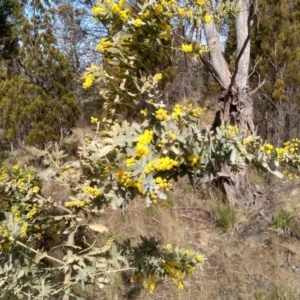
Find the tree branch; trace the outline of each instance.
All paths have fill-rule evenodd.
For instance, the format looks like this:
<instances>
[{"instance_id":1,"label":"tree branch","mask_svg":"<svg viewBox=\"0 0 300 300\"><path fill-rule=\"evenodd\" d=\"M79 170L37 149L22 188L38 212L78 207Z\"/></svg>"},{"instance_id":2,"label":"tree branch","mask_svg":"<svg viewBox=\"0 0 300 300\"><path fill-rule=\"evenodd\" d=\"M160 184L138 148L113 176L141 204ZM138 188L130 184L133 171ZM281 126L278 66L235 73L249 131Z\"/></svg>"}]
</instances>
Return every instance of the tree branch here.
<instances>
[{"instance_id":1,"label":"tree branch","mask_svg":"<svg viewBox=\"0 0 300 300\"><path fill-rule=\"evenodd\" d=\"M19 241L16 241L17 244L27 249L28 250L37 254L40 254L40 252L24 244ZM62 261L55 258L44 253L42 253L43 257L47 258L51 260L59 263L63 265L65 265L65 262Z\"/></svg>"},{"instance_id":2,"label":"tree branch","mask_svg":"<svg viewBox=\"0 0 300 300\"><path fill-rule=\"evenodd\" d=\"M250 95L254 95L266 82L266 79L264 79L263 82L260 83L254 90L250 92Z\"/></svg>"},{"instance_id":3,"label":"tree branch","mask_svg":"<svg viewBox=\"0 0 300 300\"><path fill-rule=\"evenodd\" d=\"M230 91L235 84L235 80L239 70L239 64L242 57L250 40L251 34L251 21L253 18L256 12L256 0L254 0L250 2L250 4L249 13L247 22L248 32L247 36L241 49L239 52L235 62L235 69L231 79L230 86L229 84L228 90Z\"/></svg>"}]
</instances>

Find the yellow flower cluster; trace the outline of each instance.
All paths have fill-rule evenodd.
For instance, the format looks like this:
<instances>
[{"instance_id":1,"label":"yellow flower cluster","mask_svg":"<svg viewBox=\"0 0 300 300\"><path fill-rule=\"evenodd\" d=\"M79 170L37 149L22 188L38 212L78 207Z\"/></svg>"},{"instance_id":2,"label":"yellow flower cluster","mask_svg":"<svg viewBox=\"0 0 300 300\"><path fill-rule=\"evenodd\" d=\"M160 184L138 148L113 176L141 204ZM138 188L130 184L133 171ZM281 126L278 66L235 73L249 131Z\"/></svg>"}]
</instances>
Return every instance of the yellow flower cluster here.
<instances>
[{"instance_id":1,"label":"yellow flower cluster","mask_svg":"<svg viewBox=\"0 0 300 300\"><path fill-rule=\"evenodd\" d=\"M101 195L101 190L97 188L89 187L91 186L87 186L83 188L83 192L87 194L93 198L95 198Z\"/></svg>"},{"instance_id":2,"label":"yellow flower cluster","mask_svg":"<svg viewBox=\"0 0 300 300\"><path fill-rule=\"evenodd\" d=\"M126 3L126 0L120 0L119 3L116 3L116 2L112 4L111 9L112 13L119 16L119 17L123 22L127 21L131 12L131 10L132 9L128 8L124 10L124 7ZM110 3L112 2L109 0L106 1Z\"/></svg>"},{"instance_id":3,"label":"yellow flower cluster","mask_svg":"<svg viewBox=\"0 0 300 300\"><path fill-rule=\"evenodd\" d=\"M127 21L131 12L132 11L128 8L129 9L122 10L119 12L119 16L120 18L123 22Z\"/></svg>"},{"instance_id":4,"label":"yellow flower cluster","mask_svg":"<svg viewBox=\"0 0 300 300\"><path fill-rule=\"evenodd\" d=\"M141 275L142 276L140 272L137 272L133 275L132 276L130 280L131 283L135 283L140 277L141 279Z\"/></svg>"},{"instance_id":5,"label":"yellow flower cluster","mask_svg":"<svg viewBox=\"0 0 300 300\"><path fill-rule=\"evenodd\" d=\"M196 107L198 108L194 108L192 111L192 116L198 118L200 117L205 109L206 108Z\"/></svg>"},{"instance_id":6,"label":"yellow flower cluster","mask_svg":"<svg viewBox=\"0 0 300 300\"><path fill-rule=\"evenodd\" d=\"M144 116L146 117L148 114L148 112L146 108L145 110L141 110L140 113Z\"/></svg>"},{"instance_id":7,"label":"yellow flower cluster","mask_svg":"<svg viewBox=\"0 0 300 300\"><path fill-rule=\"evenodd\" d=\"M36 214L38 210L37 211L37 206L35 205L33 205L32 209L27 213L26 218L26 219L30 219Z\"/></svg>"},{"instance_id":8,"label":"yellow flower cluster","mask_svg":"<svg viewBox=\"0 0 300 300\"><path fill-rule=\"evenodd\" d=\"M130 280L133 284L134 283L138 280L141 282L144 288L148 289L149 293L153 293L153 292L155 289L157 280L157 276L156 274L152 274L149 279L145 279L140 272L136 272L131 278Z\"/></svg>"},{"instance_id":9,"label":"yellow flower cluster","mask_svg":"<svg viewBox=\"0 0 300 300\"><path fill-rule=\"evenodd\" d=\"M143 186L142 175L138 176L140 177L138 181L135 182L135 186L142 195L143 191Z\"/></svg>"},{"instance_id":10,"label":"yellow flower cluster","mask_svg":"<svg viewBox=\"0 0 300 300\"><path fill-rule=\"evenodd\" d=\"M180 6L177 10L177 11L179 15L179 16L183 17L185 14L185 9L181 7Z\"/></svg>"},{"instance_id":11,"label":"yellow flower cluster","mask_svg":"<svg viewBox=\"0 0 300 300\"><path fill-rule=\"evenodd\" d=\"M260 147L260 151L264 152L268 155L270 155L272 152L274 148L273 145L272 145L268 143L266 144L265 145Z\"/></svg>"},{"instance_id":12,"label":"yellow flower cluster","mask_svg":"<svg viewBox=\"0 0 300 300\"><path fill-rule=\"evenodd\" d=\"M172 113L172 117L176 120L179 120L179 118L182 112L182 105L178 104L176 104L173 109Z\"/></svg>"},{"instance_id":13,"label":"yellow flower cluster","mask_svg":"<svg viewBox=\"0 0 300 300\"><path fill-rule=\"evenodd\" d=\"M143 21L140 19L138 18L133 21L133 25L136 27L141 27L139 26L143 25Z\"/></svg>"},{"instance_id":14,"label":"yellow flower cluster","mask_svg":"<svg viewBox=\"0 0 300 300\"><path fill-rule=\"evenodd\" d=\"M190 104L186 106L178 104L176 104L173 109L172 113L172 117L176 120L178 121L183 112L192 116L193 117L199 118L205 110L205 108L197 107L195 108L194 109L192 104Z\"/></svg>"},{"instance_id":15,"label":"yellow flower cluster","mask_svg":"<svg viewBox=\"0 0 300 300\"><path fill-rule=\"evenodd\" d=\"M163 9L162 4L161 6L160 4L156 6L155 9L155 15L159 16L163 11Z\"/></svg>"},{"instance_id":16,"label":"yellow flower cluster","mask_svg":"<svg viewBox=\"0 0 300 300\"><path fill-rule=\"evenodd\" d=\"M138 143L136 147L136 156L138 156L140 158L144 157L144 156L148 155L149 151L148 147L142 144Z\"/></svg>"},{"instance_id":17,"label":"yellow flower cluster","mask_svg":"<svg viewBox=\"0 0 300 300\"><path fill-rule=\"evenodd\" d=\"M115 173L116 176L118 181L125 187L136 187L137 183L137 181L132 179L132 173L129 171L127 171L127 172L120 169L118 169Z\"/></svg>"},{"instance_id":18,"label":"yellow flower cluster","mask_svg":"<svg viewBox=\"0 0 300 300\"><path fill-rule=\"evenodd\" d=\"M136 164L136 159L134 157L130 157L132 158L127 159L125 165L126 163L126 167L130 167Z\"/></svg>"},{"instance_id":19,"label":"yellow flower cluster","mask_svg":"<svg viewBox=\"0 0 300 300\"><path fill-rule=\"evenodd\" d=\"M97 117L95 117L91 116L91 118L90 122L93 124L97 124L99 121Z\"/></svg>"},{"instance_id":20,"label":"yellow flower cluster","mask_svg":"<svg viewBox=\"0 0 300 300\"><path fill-rule=\"evenodd\" d=\"M210 14L206 13L204 17L204 22L207 23L211 23L213 20L212 16Z\"/></svg>"},{"instance_id":21,"label":"yellow flower cluster","mask_svg":"<svg viewBox=\"0 0 300 300\"><path fill-rule=\"evenodd\" d=\"M165 191L169 191L172 187L172 184L167 181L167 179L163 179L162 177L157 177L155 180L155 181L160 187L161 188L167 190Z\"/></svg>"},{"instance_id":22,"label":"yellow flower cluster","mask_svg":"<svg viewBox=\"0 0 300 300\"><path fill-rule=\"evenodd\" d=\"M33 192L37 194L40 190L41 189L37 186L34 186L32 189Z\"/></svg>"},{"instance_id":23,"label":"yellow flower cluster","mask_svg":"<svg viewBox=\"0 0 300 300\"><path fill-rule=\"evenodd\" d=\"M167 120L169 118L168 113L165 109L161 108L159 108L155 113L156 120L157 119L163 121Z\"/></svg>"},{"instance_id":24,"label":"yellow flower cluster","mask_svg":"<svg viewBox=\"0 0 300 300\"><path fill-rule=\"evenodd\" d=\"M120 11L120 9L117 3L114 3L111 7L111 12L112 10L113 14L118 14Z\"/></svg>"},{"instance_id":25,"label":"yellow flower cluster","mask_svg":"<svg viewBox=\"0 0 300 300\"><path fill-rule=\"evenodd\" d=\"M207 1L203 0L196 0L196 4L201 7L202 7L206 5L207 5Z\"/></svg>"},{"instance_id":26,"label":"yellow flower cluster","mask_svg":"<svg viewBox=\"0 0 300 300\"><path fill-rule=\"evenodd\" d=\"M161 265L169 275L175 283L179 289L183 289L184 287L182 283L182 281L186 276L181 270L182 266L180 262L176 261L168 261L166 262L161 264Z\"/></svg>"},{"instance_id":27,"label":"yellow flower cluster","mask_svg":"<svg viewBox=\"0 0 300 300\"><path fill-rule=\"evenodd\" d=\"M11 234L10 236L10 232L7 228L6 230L0 223L0 231L1 237L6 237L10 239L12 239Z\"/></svg>"},{"instance_id":28,"label":"yellow flower cluster","mask_svg":"<svg viewBox=\"0 0 300 300\"><path fill-rule=\"evenodd\" d=\"M89 201L83 200L72 200L74 201L69 201L65 202L65 207L68 208L81 208Z\"/></svg>"},{"instance_id":29,"label":"yellow flower cluster","mask_svg":"<svg viewBox=\"0 0 300 300\"><path fill-rule=\"evenodd\" d=\"M162 31L159 36L160 36L160 38L165 40L169 40L171 35L171 27L167 22L163 22L159 24L159 27Z\"/></svg>"},{"instance_id":30,"label":"yellow flower cluster","mask_svg":"<svg viewBox=\"0 0 300 300\"><path fill-rule=\"evenodd\" d=\"M5 181L9 178L9 175L7 170L4 166L0 166L0 181L4 182Z\"/></svg>"},{"instance_id":31,"label":"yellow flower cluster","mask_svg":"<svg viewBox=\"0 0 300 300\"><path fill-rule=\"evenodd\" d=\"M171 243L167 243L164 248L167 250L172 250L172 244Z\"/></svg>"},{"instance_id":32,"label":"yellow flower cluster","mask_svg":"<svg viewBox=\"0 0 300 300\"><path fill-rule=\"evenodd\" d=\"M182 281L187 275L190 276L195 272L197 268L196 265L204 262L204 256L198 253L191 249L182 249L180 252L180 260L178 261L173 260L164 262L161 265L168 274L172 279L179 289L183 289L184 287ZM165 248L168 252L172 253L173 249L171 244L166 244Z\"/></svg>"},{"instance_id":33,"label":"yellow flower cluster","mask_svg":"<svg viewBox=\"0 0 300 300\"><path fill-rule=\"evenodd\" d=\"M231 126L233 125L228 125L225 130L225 134L226 138L232 138L236 136L239 132L239 129L237 125ZM221 131L223 129L225 128L222 126L220 126Z\"/></svg>"},{"instance_id":34,"label":"yellow flower cluster","mask_svg":"<svg viewBox=\"0 0 300 300\"><path fill-rule=\"evenodd\" d=\"M100 6L96 6L92 7L92 14L95 18L96 17L102 18L107 16L108 14L107 8L104 6L108 6L110 7L110 11L115 15L120 18L123 22L127 20L131 11L130 8L128 8L124 10L124 7L126 3L126 0L120 0L119 3L111 1L112 0L106 0L105 3L101 3L102 7Z\"/></svg>"},{"instance_id":35,"label":"yellow flower cluster","mask_svg":"<svg viewBox=\"0 0 300 300\"><path fill-rule=\"evenodd\" d=\"M11 209L11 210L14 215L14 221L18 223L18 221L19 223L21 219L20 216L20 212L17 206L15 205L13 205Z\"/></svg>"},{"instance_id":36,"label":"yellow flower cluster","mask_svg":"<svg viewBox=\"0 0 300 300\"><path fill-rule=\"evenodd\" d=\"M181 47L183 52L185 53L189 53L193 51L193 47L192 44L182 44L182 46Z\"/></svg>"},{"instance_id":37,"label":"yellow flower cluster","mask_svg":"<svg viewBox=\"0 0 300 300\"><path fill-rule=\"evenodd\" d=\"M162 79L162 74L160 73L158 73L154 75L153 78L154 80L159 81Z\"/></svg>"},{"instance_id":38,"label":"yellow flower cluster","mask_svg":"<svg viewBox=\"0 0 300 300\"><path fill-rule=\"evenodd\" d=\"M196 156L192 154L188 156L188 161L190 166L194 166L199 162L201 158L200 156Z\"/></svg>"},{"instance_id":39,"label":"yellow flower cluster","mask_svg":"<svg viewBox=\"0 0 300 300\"><path fill-rule=\"evenodd\" d=\"M177 138L176 134L175 134L171 131L166 131L162 136L162 138L159 144L158 143L158 147L163 148L165 145L166 144L176 140Z\"/></svg>"},{"instance_id":40,"label":"yellow flower cluster","mask_svg":"<svg viewBox=\"0 0 300 300\"><path fill-rule=\"evenodd\" d=\"M177 166L178 166L178 162L168 157L163 157L150 162L149 162L144 171L147 174L151 172L168 171Z\"/></svg>"},{"instance_id":41,"label":"yellow flower cluster","mask_svg":"<svg viewBox=\"0 0 300 300\"><path fill-rule=\"evenodd\" d=\"M178 138L177 137L172 131L166 131L165 133L166 137L172 141L174 141Z\"/></svg>"},{"instance_id":42,"label":"yellow flower cluster","mask_svg":"<svg viewBox=\"0 0 300 300\"><path fill-rule=\"evenodd\" d=\"M109 173L111 169L111 165L110 164L106 164L103 168L102 172L105 174L108 174Z\"/></svg>"},{"instance_id":43,"label":"yellow flower cluster","mask_svg":"<svg viewBox=\"0 0 300 300\"><path fill-rule=\"evenodd\" d=\"M3 243L0 248L0 250L7 250L11 247L11 243Z\"/></svg>"},{"instance_id":44,"label":"yellow flower cluster","mask_svg":"<svg viewBox=\"0 0 300 300\"><path fill-rule=\"evenodd\" d=\"M150 144L152 141L154 136L154 132L151 130L146 129L143 133L143 134L139 136L138 140L138 144Z\"/></svg>"},{"instance_id":45,"label":"yellow flower cluster","mask_svg":"<svg viewBox=\"0 0 300 300\"><path fill-rule=\"evenodd\" d=\"M109 238L106 243L104 247L111 246L113 243L115 239L115 237L113 236Z\"/></svg>"},{"instance_id":46,"label":"yellow flower cluster","mask_svg":"<svg viewBox=\"0 0 300 300\"><path fill-rule=\"evenodd\" d=\"M28 222L24 222L21 227L20 234L21 237L25 237L27 236Z\"/></svg>"},{"instance_id":47,"label":"yellow flower cluster","mask_svg":"<svg viewBox=\"0 0 300 300\"><path fill-rule=\"evenodd\" d=\"M92 14L94 17L98 17L99 15L99 17L103 15L104 12L105 14L105 9L101 7L92 7Z\"/></svg>"},{"instance_id":48,"label":"yellow flower cluster","mask_svg":"<svg viewBox=\"0 0 300 300\"><path fill-rule=\"evenodd\" d=\"M81 78L83 81L84 79L83 88L85 89L90 88L94 82L95 80L94 75L93 75L90 73L85 73Z\"/></svg>"},{"instance_id":49,"label":"yellow flower cluster","mask_svg":"<svg viewBox=\"0 0 300 300\"><path fill-rule=\"evenodd\" d=\"M13 171L14 173L18 172L20 168L18 164L15 164L13 167Z\"/></svg>"},{"instance_id":50,"label":"yellow flower cluster","mask_svg":"<svg viewBox=\"0 0 300 300\"><path fill-rule=\"evenodd\" d=\"M297 173L292 173L285 171L281 172L286 176L287 176L289 180L298 179L299 179L299 177Z\"/></svg>"},{"instance_id":51,"label":"yellow flower cluster","mask_svg":"<svg viewBox=\"0 0 300 300\"><path fill-rule=\"evenodd\" d=\"M100 42L96 47L96 49L100 52L104 52L109 48L113 46L112 41L111 43L108 39L104 38L102 38L101 37Z\"/></svg>"},{"instance_id":52,"label":"yellow flower cluster","mask_svg":"<svg viewBox=\"0 0 300 300\"><path fill-rule=\"evenodd\" d=\"M141 158L144 156L148 155L149 151L148 147L146 145L150 144L152 141L154 136L154 132L151 130L146 129L143 133L143 134L139 136L138 141L136 147L136 156L139 156L137 157Z\"/></svg>"},{"instance_id":53,"label":"yellow flower cluster","mask_svg":"<svg viewBox=\"0 0 300 300\"><path fill-rule=\"evenodd\" d=\"M277 154L277 159L279 162L284 161L288 158L286 157L289 156L293 163L300 163L299 157L297 153L298 153L300 141L298 138L296 138L284 143L283 146L284 147L279 147L275 149Z\"/></svg>"}]
</instances>

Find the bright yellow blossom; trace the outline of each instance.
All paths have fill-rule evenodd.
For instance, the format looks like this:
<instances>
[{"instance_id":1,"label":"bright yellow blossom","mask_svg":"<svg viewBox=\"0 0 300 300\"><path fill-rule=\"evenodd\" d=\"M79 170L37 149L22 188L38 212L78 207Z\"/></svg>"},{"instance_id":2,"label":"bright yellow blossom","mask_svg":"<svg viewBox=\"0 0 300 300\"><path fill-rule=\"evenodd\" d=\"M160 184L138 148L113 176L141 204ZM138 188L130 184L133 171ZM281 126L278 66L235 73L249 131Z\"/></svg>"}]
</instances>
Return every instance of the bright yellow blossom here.
<instances>
[{"instance_id":1,"label":"bright yellow blossom","mask_svg":"<svg viewBox=\"0 0 300 300\"><path fill-rule=\"evenodd\" d=\"M90 123L91 122L93 124L95 124L99 122L99 121L97 117L93 117L92 115Z\"/></svg>"},{"instance_id":2,"label":"bright yellow blossom","mask_svg":"<svg viewBox=\"0 0 300 300\"><path fill-rule=\"evenodd\" d=\"M163 12L163 8L162 5L158 4L160 5L156 6L155 11L155 15L157 15L157 16L161 14Z\"/></svg>"},{"instance_id":3,"label":"bright yellow blossom","mask_svg":"<svg viewBox=\"0 0 300 300\"><path fill-rule=\"evenodd\" d=\"M125 9L127 10L123 10L119 12L119 16L122 21L124 22L128 20L130 11L128 10L130 9Z\"/></svg>"},{"instance_id":4,"label":"bright yellow blossom","mask_svg":"<svg viewBox=\"0 0 300 300\"><path fill-rule=\"evenodd\" d=\"M178 9L178 13L180 16L184 16L185 15L185 11L184 8L180 7Z\"/></svg>"},{"instance_id":5,"label":"bright yellow blossom","mask_svg":"<svg viewBox=\"0 0 300 300\"><path fill-rule=\"evenodd\" d=\"M139 156L137 157L142 158L144 156L148 155L149 151L149 150L146 146L141 144L137 144L136 149L136 156Z\"/></svg>"},{"instance_id":6,"label":"bright yellow blossom","mask_svg":"<svg viewBox=\"0 0 300 300\"><path fill-rule=\"evenodd\" d=\"M82 77L83 81L84 79L83 88L86 89L92 86L92 85L95 80L94 76L91 73L87 73L83 75Z\"/></svg>"},{"instance_id":7,"label":"bright yellow blossom","mask_svg":"<svg viewBox=\"0 0 300 300\"><path fill-rule=\"evenodd\" d=\"M134 157L132 157L126 160L126 167L130 167L136 164L136 161Z\"/></svg>"},{"instance_id":8,"label":"bright yellow blossom","mask_svg":"<svg viewBox=\"0 0 300 300\"><path fill-rule=\"evenodd\" d=\"M105 11L105 9L100 7L92 7L92 14L94 17L101 16Z\"/></svg>"},{"instance_id":9,"label":"bright yellow blossom","mask_svg":"<svg viewBox=\"0 0 300 300\"><path fill-rule=\"evenodd\" d=\"M38 193L40 190L41 189L37 186L34 186L32 189L34 193Z\"/></svg>"},{"instance_id":10,"label":"bright yellow blossom","mask_svg":"<svg viewBox=\"0 0 300 300\"><path fill-rule=\"evenodd\" d=\"M206 5L206 1L204 0L198 0L196 1L197 5L200 5L198 6L202 7Z\"/></svg>"},{"instance_id":11,"label":"bright yellow blossom","mask_svg":"<svg viewBox=\"0 0 300 300\"><path fill-rule=\"evenodd\" d=\"M97 188L95 188L88 186L86 186L83 188L83 192L87 194L93 198L97 197L101 195L101 190Z\"/></svg>"},{"instance_id":12,"label":"bright yellow blossom","mask_svg":"<svg viewBox=\"0 0 300 300\"><path fill-rule=\"evenodd\" d=\"M126 0L120 0L118 5L122 10L125 5L126 3Z\"/></svg>"},{"instance_id":13,"label":"bright yellow blossom","mask_svg":"<svg viewBox=\"0 0 300 300\"><path fill-rule=\"evenodd\" d=\"M182 44L182 51L185 53L189 53L193 51L193 47L192 44Z\"/></svg>"},{"instance_id":14,"label":"bright yellow blossom","mask_svg":"<svg viewBox=\"0 0 300 300\"><path fill-rule=\"evenodd\" d=\"M103 52L107 50L109 48L113 46L112 41L111 43L108 39L104 38L102 38L101 37L100 42L97 46L96 48L99 52Z\"/></svg>"},{"instance_id":15,"label":"bright yellow blossom","mask_svg":"<svg viewBox=\"0 0 300 300\"><path fill-rule=\"evenodd\" d=\"M162 79L162 74L160 73L158 73L154 75L153 78L154 80L158 81Z\"/></svg>"},{"instance_id":16,"label":"bright yellow blossom","mask_svg":"<svg viewBox=\"0 0 300 300\"><path fill-rule=\"evenodd\" d=\"M140 113L144 116L146 117L148 113L147 109L143 110L141 110Z\"/></svg>"},{"instance_id":17,"label":"bright yellow blossom","mask_svg":"<svg viewBox=\"0 0 300 300\"><path fill-rule=\"evenodd\" d=\"M156 119L163 121L167 120L169 116L168 115L167 111L165 109L161 108L160 108L156 111L155 115Z\"/></svg>"},{"instance_id":18,"label":"bright yellow blossom","mask_svg":"<svg viewBox=\"0 0 300 300\"><path fill-rule=\"evenodd\" d=\"M114 14L118 14L120 12L120 8L118 4L116 3L114 3L111 7L111 9L113 13Z\"/></svg>"},{"instance_id":19,"label":"bright yellow blossom","mask_svg":"<svg viewBox=\"0 0 300 300\"><path fill-rule=\"evenodd\" d=\"M143 21L142 20L138 18L139 19L135 19L133 23L135 27L140 27L143 23Z\"/></svg>"},{"instance_id":20,"label":"bright yellow blossom","mask_svg":"<svg viewBox=\"0 0 300 300\"><path fill-rule=\"evenodd\" d=\"M207 13L206 13L204 17L204 22L207 23L211 23L213 19L211 15Z\"/></svg>"}]
</instances>

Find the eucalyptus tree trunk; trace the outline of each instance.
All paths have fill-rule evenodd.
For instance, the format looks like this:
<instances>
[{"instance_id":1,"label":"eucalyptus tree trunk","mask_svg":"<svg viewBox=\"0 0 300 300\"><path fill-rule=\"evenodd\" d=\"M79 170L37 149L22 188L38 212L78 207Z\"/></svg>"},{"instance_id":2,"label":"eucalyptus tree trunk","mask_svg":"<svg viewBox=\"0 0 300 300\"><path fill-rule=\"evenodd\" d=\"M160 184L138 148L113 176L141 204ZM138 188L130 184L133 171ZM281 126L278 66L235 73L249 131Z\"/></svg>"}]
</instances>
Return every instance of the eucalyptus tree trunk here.
<instances>
[{"instance_id":1,"label":"eucalyptus tree trunk","mask_svg":"<svg viewBox=\"0 0 300 300\"><path fill-rule=\"evenodd\" d=\"M204 25L205 34L209 46L211 55L209 63L214 77L220 84L222 88L222 96L223 102L220 116L223 121L238 126L240 131L246 136L254 134L255 130L253 119L253 104L251 91L247 85L248 81L248 77L250 56L250 39L252 20L256 10L256 0L236 0L237 5L240 9L235 21L237 46L235 67L233 73L231 73L223 55L219 33L216 24L212 23L208 23ZM228 166L223 166L223 171L229 175L221 181L228 200L231 205L251 205L256 201L255 194L252 189L249 176L249 167L241 167L237 172L233 172Z\"/></svg>"}]
</instances>

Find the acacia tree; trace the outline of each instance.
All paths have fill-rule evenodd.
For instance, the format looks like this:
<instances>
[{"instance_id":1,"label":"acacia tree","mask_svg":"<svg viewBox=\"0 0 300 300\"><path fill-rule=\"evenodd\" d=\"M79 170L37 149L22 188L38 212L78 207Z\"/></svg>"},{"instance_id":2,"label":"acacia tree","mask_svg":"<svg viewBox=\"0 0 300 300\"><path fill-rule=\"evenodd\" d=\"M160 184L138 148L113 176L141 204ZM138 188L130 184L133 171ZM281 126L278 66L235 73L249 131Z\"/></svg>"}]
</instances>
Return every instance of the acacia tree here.
<instances>
[{"instance_id":1,"label":"acacia tree","mask_svg":"<svg viewBox=\"0 0 300 300\"><path fill-rule=\"evenodd\" d=\"M259 126L260 134L277 145L288 140L299 136L300 124L299 112L298 108L300 99L299 94L300 72L298 67L299 63L300 43L299 32L300 28L299 21L300 14L299 13L300 5L299 1L278 1L270 0L259 3L260 19L254 26L252 44L252 51L251 55L252 65L256 65L250 84L257 84L261 80L265 79L266 83L255 97L257 109L255 114L259 122Z\"/></svg>"},{"instance_id":2,"label":"acacia tree","mask_svg":"<svg viewBox=\"0 0 300 300\"><path fill-rule=\"evenodd\" d=\"M156 55L156 59L169 50L178 50L179 46L186 55L192 54L195 60L200 58L220 85L222 90L222 106L214 125L229 124L235 127L245 138L255 134L255 129L253 121L253 110L252 93L248 87L248 77L250 54L250 39L252 22L256 12L256 1L246 0L209 2L211 1L198 0L194 2L186 1L178 2L170 0L141 3L137 1L134 5L125 1L115 2L104 2L98 1L93 9L94 16L108 28L108 37L100 41L98 48L103 54L110 68L117 65L117 73L112 74L105 64L101 65L101 70L94 78L93 73L96 69L89 69L85 75L85 87L91 86L96 77L98 82L102 82L103 86L101 93L104 97L107 104L115 106L120 104L126 97L137 102L144 98L139 95L147 93L147 88L137 91L134 82L137 74L143 72L150 75L159 71L163 74L164 67L156 64L156 68L149 68L147 62L148 58ZM254 202L255 198L252 192L249 177L249 168L244 165L234 170L225 164L218 167L219 172L213 174L214 179L221 180L230 204L248 204ZM230 71L222 51L221 36L221 22L228 14L235 15L236 38L237 44L236 56L233 73ZM208 45L201 45L203 31ZM114 80L103 74L103 70L113 75ZM180 25L184 34L178 34ZM170 43L173 37L176 37L175 41ZM121 46L122 52L118 51ZM122 87L120 92L118 86ZM124 72L119 71L123 68Z\"/></svg>"}]
</instances>

